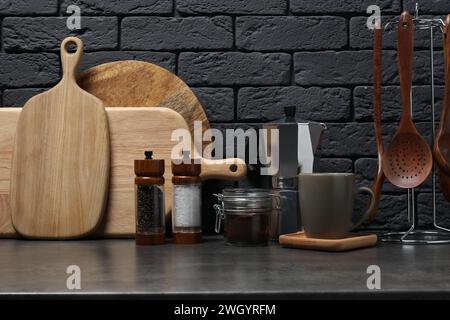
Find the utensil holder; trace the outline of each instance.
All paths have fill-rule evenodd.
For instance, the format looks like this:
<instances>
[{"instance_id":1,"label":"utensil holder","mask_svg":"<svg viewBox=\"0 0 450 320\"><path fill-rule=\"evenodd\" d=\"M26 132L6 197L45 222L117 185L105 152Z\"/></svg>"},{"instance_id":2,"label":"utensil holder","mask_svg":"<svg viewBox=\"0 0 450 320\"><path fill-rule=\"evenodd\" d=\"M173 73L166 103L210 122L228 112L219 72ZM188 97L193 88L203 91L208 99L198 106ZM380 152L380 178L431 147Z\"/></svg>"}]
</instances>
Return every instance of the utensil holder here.
<instances>
[{"instance_id":1,"label":"utensil holder","mask_svg":"<svg viewBox=\"0 0 450 320\"><path fill-rule=\"evenodd\" d=\"M419 217L416 211L415 196L415 188L407 189L407 206L408 220L413 223L407 231L397 232L389 232L379 235L380 242L386 242L408 244L443 244L450 243L450 229L440 226L436 220L436 171L435 162L433 159L432 178L432 210L433 226L436 230L415 230L418 226ZM432 144L434 144L435 132L435 110L434 57L434 28L440 30L444 24L442 19L435 19L419 18L419 7L417 2L415 8L414 21L413 19L415 29L422 30L430 30L430 56L431 78L431 105L432 139ZM385 29L396 23L395 19L385 24ZM411 96L411 117L413 113L412 107L413 101Z\"/></svg>"}]
</instances>

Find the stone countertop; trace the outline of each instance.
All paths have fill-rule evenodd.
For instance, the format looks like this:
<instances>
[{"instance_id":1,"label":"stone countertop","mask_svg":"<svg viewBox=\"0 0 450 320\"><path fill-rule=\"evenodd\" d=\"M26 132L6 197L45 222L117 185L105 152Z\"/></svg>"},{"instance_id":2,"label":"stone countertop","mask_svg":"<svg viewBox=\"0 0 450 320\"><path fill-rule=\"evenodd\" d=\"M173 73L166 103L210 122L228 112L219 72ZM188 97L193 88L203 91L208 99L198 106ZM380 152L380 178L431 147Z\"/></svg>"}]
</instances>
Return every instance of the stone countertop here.
<instances>
[{"instance_id":1,"label":"stone countertop","mask_svg":"<svg viewBox=\"0 0 450 320\"><path fill-rule=\"evenodd\" d=\"M265 247L234 247L225 245L222 239L213 237L198 245L167 245L148 247L136 247L133 240L110 240L54 242L46 241L0 240L0 298L103 298L168 299L191 298L225 299L229 298L282 299L300 298L319 299L362 298L366 299L389 298L450 298L450 245L411 246L395 244L380 244L376 247L341 253L322 252L283 248L275 244ZM81 271L81 290L67 290L66 281L69 276L66 272L68 265L78 265ZM369 276L367 269L372 264L381 268L381 289L369 290L366 283Z\"/></svg>"}]
</instances>

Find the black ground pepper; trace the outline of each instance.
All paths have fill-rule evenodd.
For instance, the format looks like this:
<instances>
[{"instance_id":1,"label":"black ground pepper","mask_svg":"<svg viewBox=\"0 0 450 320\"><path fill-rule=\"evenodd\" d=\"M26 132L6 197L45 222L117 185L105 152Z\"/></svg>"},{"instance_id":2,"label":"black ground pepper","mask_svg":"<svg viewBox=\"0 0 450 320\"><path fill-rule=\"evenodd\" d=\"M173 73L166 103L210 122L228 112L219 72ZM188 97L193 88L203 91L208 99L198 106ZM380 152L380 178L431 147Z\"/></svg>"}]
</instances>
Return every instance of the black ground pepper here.
<instances>
[{"instance_id":1,"label":"black ground pepper","mask_svg":"<svg viewBox=\"0 0 450 320\"><path fill-rule=\"evenodd\" d=\"M163 193L159 186L155 185L137 185L137 220L136 229L139 234L151 234L164 232L165 226L164 221L165 217L164 212L164 200Z\"/></svg>"}]
</instances>

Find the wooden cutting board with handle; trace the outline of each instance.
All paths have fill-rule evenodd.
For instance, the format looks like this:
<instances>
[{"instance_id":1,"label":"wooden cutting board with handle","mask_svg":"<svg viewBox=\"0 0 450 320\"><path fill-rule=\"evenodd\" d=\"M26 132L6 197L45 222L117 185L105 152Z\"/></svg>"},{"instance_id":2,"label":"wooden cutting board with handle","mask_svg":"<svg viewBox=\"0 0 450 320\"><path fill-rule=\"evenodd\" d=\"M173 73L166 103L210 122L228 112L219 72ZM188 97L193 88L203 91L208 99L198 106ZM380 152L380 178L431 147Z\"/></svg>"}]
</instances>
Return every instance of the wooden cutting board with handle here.
<instances>
[{"instance_id":1,"label":"wooden cutting board with handle","mask_svg":"<svg viewBox=\"0 0 450 320\"><path fill-rule=\"evenodd\" d=\"M164 108L106 108L110 133L111 149L111 175L107 209L99 229L95 234L101 237L129 237L134 235L135 228L134 197L134 160L144 158L144 151L151 149L154 153L154 158L165 159L165 185L166 215L169 216L171 209L171 200L172 190L170 161L172 149L179 141L171 141L172 130L183 129L189 133L189 127L183 117L172 110ZM15 235L11 222L8 205L8 200L10 173L10 166L15 129L21 108L0 108L0 209L0 237L10 237ZM202 159L202 179L210 179L214 178L238 180L246 175L246 166L243 160L239 159L217 160Z\"/></svg>"},{"instance_id":2,"label":"wooden cutting board with handle","mask_svg":"<svg viewBox=\"0 0 450 320\"><path fill-rule=\"evenodd\" d=\"M179 77L165 69L154 64L142 61L128 60L102 64L91 68L81 73L78 77L78 82L80 87L94 95L103 101L105 107L163 107L171 109L179 113L186 121L190 129L192 136L194 135L194 121L201 121L203 132L209 128L209 122L202 106L193 92Z\"/></svg>"},{"instance_id":3,"label":"wooden cutting board with handle","mask_svg":"<svg viewBox=\"0 0 450 320\"><path fill-rule=\"evenodd\" d=\"M63 75L61 80L54 88L33 97L25 104L18 120L16 131L12 162L10 200L12 222L17 232L28 238L51 239L68 239L82 237L92 232L100 223L105 206L108 189L110 162L110 150L108 124L103 103L99 99L80 88L76 82L75 73L82 56L83 44L79 38L69 37L62 42L60 51ZM74 54L68 51L71 45L76 46Z\"/></svg>"}]
</instances>

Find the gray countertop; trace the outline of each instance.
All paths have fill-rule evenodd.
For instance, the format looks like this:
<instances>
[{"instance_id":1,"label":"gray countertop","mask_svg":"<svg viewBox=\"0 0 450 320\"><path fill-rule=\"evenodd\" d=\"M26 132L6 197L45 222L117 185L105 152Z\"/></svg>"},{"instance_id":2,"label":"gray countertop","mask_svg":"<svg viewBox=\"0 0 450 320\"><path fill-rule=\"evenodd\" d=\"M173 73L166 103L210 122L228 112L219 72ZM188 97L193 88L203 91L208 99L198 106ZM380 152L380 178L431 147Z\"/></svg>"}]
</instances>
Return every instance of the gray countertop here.
<instances>
[{"instance_id":1,"label":"gray countertop","mask_svg":"<svg viewBox=\"0 0 450 320\"><path fill-rule=\"evenodd\" d=\"M104 298L115 297L152 299L191 298L255 298L259 299L298 298L376 298L450 298L450 245L406 246L395 244L382 244L377 247L342 253L332 253L282 248L274 244L267 247L228 247L220 238L210 238L200 245L168 245L147 247L136 247L133 240L110 240L57 242L0 240L0 298L54 297L61 296L72 298ZM81 290L70 291L66 286L67 275L66 270L69 265L78 265L81 270ZM368 265L378 265L381 269L381 290L368 290L366 283L369 276L366 272Z\"/></svg>"}]
</instances>

